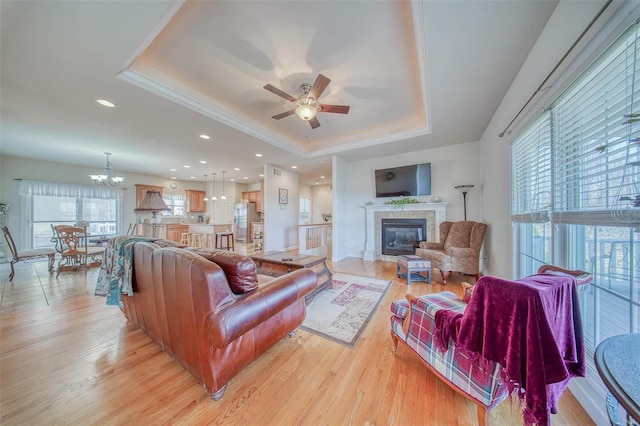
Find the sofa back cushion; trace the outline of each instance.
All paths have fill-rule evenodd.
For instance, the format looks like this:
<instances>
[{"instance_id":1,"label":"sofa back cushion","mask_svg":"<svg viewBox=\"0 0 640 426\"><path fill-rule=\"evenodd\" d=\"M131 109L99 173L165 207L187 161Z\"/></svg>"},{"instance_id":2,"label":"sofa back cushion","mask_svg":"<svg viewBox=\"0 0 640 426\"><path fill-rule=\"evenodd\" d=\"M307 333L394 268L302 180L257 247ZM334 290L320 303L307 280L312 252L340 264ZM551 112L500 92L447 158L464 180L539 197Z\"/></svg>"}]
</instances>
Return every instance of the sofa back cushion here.
<instances>
[{"instance_id":1,"label":"sofa back cushion","mask_svg":"<svg viewBox=\"0 0 640 426\"><path fill-rule=\"evenodd\" d=\"M219 250L207 248L195 248L189 250L217 264L224 272L233 293L238 294L243 294L255 290L258 286L258 280L256 272L256 266L252 259L241 254L223 250Z\"/></svg>"}]
</instances>

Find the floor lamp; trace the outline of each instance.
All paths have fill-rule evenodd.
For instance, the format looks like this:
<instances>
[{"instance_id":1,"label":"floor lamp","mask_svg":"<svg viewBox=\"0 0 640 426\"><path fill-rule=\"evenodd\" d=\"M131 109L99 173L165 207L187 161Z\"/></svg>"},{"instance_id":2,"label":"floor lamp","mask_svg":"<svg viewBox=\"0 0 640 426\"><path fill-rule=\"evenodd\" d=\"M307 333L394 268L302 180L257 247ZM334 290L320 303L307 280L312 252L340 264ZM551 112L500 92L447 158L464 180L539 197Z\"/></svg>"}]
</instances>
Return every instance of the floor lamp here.
<instances>
[{"instance_id":1,"label":"floor lamp","mask_svg":"<svg viewBox=\"0 0 640 426\"><path fill-rule=\"evenodd\" d=\"M454 187L457 189L461 192L463 196L464 210L464 218L465 222L467 220L466 205L466 196L468 191L474 187L474 185L459 185Z\"/></svg>"}]
</instances>

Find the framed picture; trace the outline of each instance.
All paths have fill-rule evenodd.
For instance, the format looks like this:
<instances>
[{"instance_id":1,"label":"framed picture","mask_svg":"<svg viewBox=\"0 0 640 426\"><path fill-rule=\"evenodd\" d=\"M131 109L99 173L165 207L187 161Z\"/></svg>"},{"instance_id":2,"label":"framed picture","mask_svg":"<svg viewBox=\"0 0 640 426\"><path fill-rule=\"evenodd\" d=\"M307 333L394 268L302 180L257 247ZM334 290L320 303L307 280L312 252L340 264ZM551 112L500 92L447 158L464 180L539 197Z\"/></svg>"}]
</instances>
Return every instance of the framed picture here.
<instances>
[{"instance_id":1,"label":"framed picture","mask_svg":"<svg viewBox=\"0 0 640 426\"><path fill-rule=\"evenodd\" d=\"M288 204L288 190L283 188L279 188L279 203L282 204Z\"/></svg>"}]
</instances>

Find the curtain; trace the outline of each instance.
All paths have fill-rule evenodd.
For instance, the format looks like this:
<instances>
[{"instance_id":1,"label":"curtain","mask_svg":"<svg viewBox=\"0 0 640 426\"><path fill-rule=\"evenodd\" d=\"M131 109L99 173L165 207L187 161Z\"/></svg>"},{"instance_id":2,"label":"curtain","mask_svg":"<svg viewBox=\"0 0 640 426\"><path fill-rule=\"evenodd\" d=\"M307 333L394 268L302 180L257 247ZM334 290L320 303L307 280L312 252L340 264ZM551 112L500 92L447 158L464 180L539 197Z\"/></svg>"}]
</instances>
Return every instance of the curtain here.
<instances>
[{"instance_id":1,"label":"curtain","mask_svg":"<svg viewBox=\"0 0 640 426\"><path fill-rule=\"evenodd\" d=\"M23 180L19 183L18 191L18 195L23 196L54 196L84 198L109 199L115 199L119 201L123 201L123 189L106 187L96 185L92 186L88 185L70 184L43 181Z\"/></svg>"}]
</instances>

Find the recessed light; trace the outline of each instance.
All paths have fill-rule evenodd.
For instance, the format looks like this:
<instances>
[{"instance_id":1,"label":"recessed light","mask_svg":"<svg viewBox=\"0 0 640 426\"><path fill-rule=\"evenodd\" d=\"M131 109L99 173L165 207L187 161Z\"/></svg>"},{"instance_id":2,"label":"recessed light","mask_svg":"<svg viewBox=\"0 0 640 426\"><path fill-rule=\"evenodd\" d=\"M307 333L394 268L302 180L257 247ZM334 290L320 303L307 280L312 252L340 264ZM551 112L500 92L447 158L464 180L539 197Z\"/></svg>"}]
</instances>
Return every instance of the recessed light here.
<instances>
[{"instance_id":1,"label":"recessed light","mask_svg":"<svg viewBox=\"0 0 640 426\"><path fill-rule=\"evenodd\" d=\"M295 166L291 166L292 169L296 169L298 167L294 165Z\"/></svg>"},{"instance_id":2,"label":"recessed light","mask_svg":"<svg viewBox=\"0 0 640 426\"><path fill-rule=\"evenodd\" d=\"M314 183L317 185L319 185L319 182L317 181Z\"/></svg>"},{"instance_id":3,"label":"recessed light","mask_svg":"<svg viewBox=\"0 0 640 426\"><path fill-rule=\"evenodd\" d=\"M320 179L324 179L326 177L324 176L320 176Z\"/></svg>"},{"instance_id":4,"label":"recessed light","mask_svg":"<svg viewBox=\"0 0 640 426\"><path fill-rule=\"evenodd\" d=\"M184 165L184 168L190 168L190 166L188 165Z\"/></svg>"},{"instance_id":5,"label":"recessed light","mask_svg":"<svg viewBox=\"0 0 640 426\"><path fill-rule=\"evenodd\" d=\"M200 160L200 163L203 164L207 164L207 161L203 160Z\"/></svg>"},{"instance_id":6,"label":"recessed light","mask_svg":"<svg viewBox=\"0 0 640 426\"><path fill-rule=\"evenodd\" d=\"M262 157L263 155L258 153L254 155L257 157Z\"/></svg>"},{"instance_id":7,"label":"recessed light","mask_svg":"<svg viewBox=\"0 0 640 426\"><path fill-rule=\"evenodd\" d=\"M175 168L171 168L170 171L174 172L177 170Z\"/></svg>"},{"instance_id":8,"label":"recessed light","mask_svg":"<svg viewBox=\"0 0 640 426\"><path fill-rule=\"evenodd\" d=\"M235 171L239 171L241 169L236 167L234 169Z\"/></svg>"},{"instance_id":9,"label":"recessed light","mask_svg":"<svg viewBox=\"0 0 640 426\"><path fill-rule=\"evenodd\" d=\"M115 106L113 103L107 100L101 99L96 100L96 102L103 106L111 108L114 108Z\"/></svg>"},{"instance_id":10,"label":"recessed light","mask_svg":"<svg viewBox=\"0 0 640 426\"><path fill-rule=\"evenodd\" d=\"M201 134L200 137L202 139L207 140L211 139L209 138L211 137L205 134Z\"/></svg>"},{"instance_id":11,"label":"recessed light","mask_svg":"<svg viewBox=\"0 0 640 426\"><path fill-rule=\"evenodd\" d=\"M172 180L176 180L178 178L174 177L171 177Z\"/></svg>"},{"instance_id":12,"label":"recessed light","mask_svg":"<svg viewBox=\"0 0 640 426\"><path fill-rule=\"evenodd\" d=\"M196 177L194 176L189 177L192 179L196 179Z\"/></svg>"},{"instance_id":13,"label":"recessed light","mask_svg":"<svg viewBox=\"0 0 640 426\"><path fill-rule=\"evenodd\" d=\"M261 174L258 176L263 177L264 177L264 174Z\"/></svg>"},{"instance_id":14,"label":"recessed light","mask_svg":"<svg viewBox=\"0 0 640 426\"><path fill-rule=\"evenodd\" d=\"M235 182L235 179L232 178L228 180L232 181L230 182Z\"/></svg>"},{"instance_id":15,"label":"recessed light","mask_svg":"<svg viewBox=\"0 0 640 426\"><path fill-rule=\"evenodd\" d=\"M246 176L244 177L242 178L244 179L248 179L248 177Z\"/></svg>"}]
</instances>

